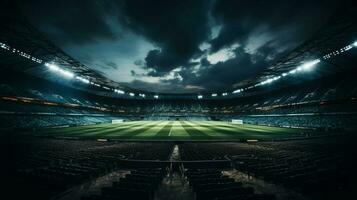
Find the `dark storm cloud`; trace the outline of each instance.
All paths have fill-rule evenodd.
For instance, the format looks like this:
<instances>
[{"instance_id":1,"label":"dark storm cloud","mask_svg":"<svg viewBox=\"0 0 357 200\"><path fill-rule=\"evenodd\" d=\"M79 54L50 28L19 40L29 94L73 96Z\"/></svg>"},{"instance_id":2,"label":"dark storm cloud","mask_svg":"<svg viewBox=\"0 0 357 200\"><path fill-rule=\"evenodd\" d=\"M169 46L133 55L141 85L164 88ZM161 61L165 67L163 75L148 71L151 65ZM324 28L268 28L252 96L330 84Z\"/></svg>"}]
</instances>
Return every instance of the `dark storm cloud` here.
<instances>
[{"instance_id":1,"label":"dark storm cloud","mask_svg":"<svg viewBox=\"0 0 357 200\"><path fill-rule=\"evenodd\" d=\"M126 1L120 1L119 6L121 10L120 15L121 20L127 27L144 36L154 43L159 48L149 52L145 59L147 68L155 69L150 74L154 76L159 76L164 74L179 66L187 64L190 58L200 51L198 47L200 43L207 39L210 31L208 23L208 12L210 8L210 1L204 0L175 0L169 1L165 0L151 1L128 0Z\"/></svg>"},{"instance_id":2,"label":"dark storm cloud","mask_svg":"<svg viewBox=\"0 0 357 200\"><path fill-rule=\"evenodd\" d=\"M130 72L131 76L137 78L141 78L147 75L142 73L138 73L134 70L131 70Z\"/></svg>"},{"instance_id":3,"label":"dark storm cloud","mask_svg":"<svg viewBox=\"0 0 357 200\"><path fill-rule=\"evenodd\" d=\"M110 1L104 1L88 0L84 1L74 0L58 0L54 1L44 0L20 0L22 8L33 24L37 25L41 30L47 33L55 41L61 41L61 43L75 43L84 44L97 41L99 39L108 39L112 40L116 38L116 36L112 31L105 18L114 11L113 10L110 5L112 5Z\"/></svg>"},{"instance_id":4,"label":"dark storm cloud","mask_svg":"<svg viewBox=\"0 0 357 200\"><path fill-rule=\"evenodd\" d=\"M105 64L109 67L113 69L118 69L118 67L116 63L109 61L111 62L106 62Z\"/></svg>"},{"instance_id":5,"label":"dark storm cloud","mask_svg":"<svg viewBox=\"0 0 357 200\"><path fill-rule=\"evenodd\" d=\"M139 75L134 71L136 70L131 70L130 72L133 77L137 77Z\"/></svg>"},{"instance_id":6,"label":"dark storm cloud","mask_svg":"<svg viewBox=\"0 0 357 200\"><path fill-rule=\"evenodd\" d=\"M247 1L224 0L222 1L215 1L212 7L211 15L217 25L221 26L217 37L209 41L211 46L210 53L214 53L221 49L226 48L235 43L242 45L234 51L234 58L223 62L219 62L213 65L209 63L206 58L201 58L201 66L199 70L186 69L180 72L183 79L184 84L198 85L207 90L222 90L231 88L236 83L254 75L273 64L279 58L285 55L291 50L308 38L322 26L325 24L334 11L338 6L337 1L284 1L280 0L272 1ZM254 51L250 51L253 46Z\"/></svg>"},{"instance_id":7,"label":"dark storm cloud","mask_svg":"<svg viewBox=\"0 0 357 200\"><path fill-rule=\"evenodd\" d=\"M177 2L157 1L153 3L147 3L141 4L136 1L126 1L120 6L124 11L124 15L127 26L154 42L159 48L150 51L145 58L146 66L149 76L161 77L181 65L184 69L180 72L183 79L182 84L199 86L208 89L219 89L230 88L233 84L245 79L273 64L275 59L284 55L308 38L326 22L335 8L336 1L285 1L281 0L269 1L247 1L223 0L205 4L199 1L191 3L181 1ZM242 48L235 50L235 58L212 65L205 57L200 59L200 68L197 70L192 68L197 64L189 60L204 54L198 47L204 41L208 42L211 46L208 53L212 53L236 43L240 44ZM217 38L209 39L212 26L221 26ZM170 82L174 85L179 83L175 80L160 81L166 83ZM252 52L246 52L252 47L257 49ZM186 14L189 7L190 13ZM260 36L264 34L266 38Z\"/></svg>"},{"instance_id":8,"label":"dark storm cloud","mask_svg":"<svg viewBox=\"0 0 357 200\"><path fill-rule=\"evenodd\" d=\"M202 58L200 61L200 65L204 67L206 66L210 66L212 64L206 59L208 58Z\"/></svg>"},{"instance_id":9,"label":"dark storm cloud","mask_svg":"<svg viewBox=\"0 0 357 200\"><path fill-rule=\"evenodd\" d=\"M235 42L238 42L244 45L252 31L261 26L267 27L267 31L275 32L275 31L283 29L291 29L290 34L284 36L296 41L306 37L314 32L326 22L334 9L335 9L338 1L315 0L317 1L288 0L273 0L269 1L259 0L243 0L239 1L233 0L224 0L222 1L215 1L212 10L212 15L216 21L218 23L222 26L219 35L210 42L212 46L211 51L215 52L225 46Z\"/></svg>"},{"instance_id":10,"label":"dark storm cloud","mask_svg":"<svg viewBox=\"0 0 357 200\"><path fill-rule=\"evenodd\" d=\"M134 61L134 64L137 66L144 67L145 66L145 62L142 60L138 60Z\"/></svg>"},{"instance_id":11,"label":"dark storm cloud","mask_svg":"<svg viewBox=\"0 0 357 200\"><path fill-rule=\"evenodd\" d=\"M20 0L27 3L21 5L30 20L60 47L64 42L73 54L82 49L85 55L80 61L105 74L111 74L125 70L124 77L110 76L117 81L127 80L129 86L150 90L163 91L223 90L231 88L233 84L248 78L273 64L277 60L308 39L329 20L336 10L342 8L346 1L318 0L314 1L306 0L272 0L268 1L260 0L160 0L153 1L143 0L88 0L84 1L74 0L51 1L43 0L36 1ZM234 55L222 55L215 61L208 59L213 54L223 50L230 51ZM120 44L120 47L102 45L105 40L112 44ZM94 43L98 43L98 48L88 48ZM143 41L136 43L140 39L150 44L143 44ZM144 82L146 77L151 83ZM140 52L136 49L146 49Z\"/></svg>"},{"instance_id":12,"label":"dark storm cloud","mask_svg":"<svg viewBox=\"0 0 357 200\"><path fill-rule=\"evenodd\" d=\"M192 80L192 73L189 71L183 71L179 74L183 77L185 84L194 85L200 86L207 90L221 90L226 89L236 83L237 81L253 75L263 69L269 63L265 58L269 55L262 52L262 54L258 56L253 56L245 51L242 47L239 47L234 50L236 57L225 62L218 62L217 64L202 68L196 75Z\"/></svg>"}]
</instances>

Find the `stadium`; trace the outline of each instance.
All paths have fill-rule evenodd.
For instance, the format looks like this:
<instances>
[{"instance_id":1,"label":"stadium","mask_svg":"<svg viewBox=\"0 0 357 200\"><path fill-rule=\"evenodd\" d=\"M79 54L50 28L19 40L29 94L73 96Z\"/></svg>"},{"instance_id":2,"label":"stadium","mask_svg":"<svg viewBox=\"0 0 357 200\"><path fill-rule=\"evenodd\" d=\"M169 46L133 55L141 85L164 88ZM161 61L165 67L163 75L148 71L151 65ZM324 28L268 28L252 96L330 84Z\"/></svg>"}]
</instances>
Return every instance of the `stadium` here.
<instances>
[{"instance_id":1,"label":"stadium","mask_svg":"<svg viewBox=\"0 0 357 200\"><path fill-rule=\"evenodd\" d=\"M16 1L4 1L0 7L0 130L2 199L92 200L165 200L313 200L352 199L357 185L357 138L355 134L357 130L357 22L356 7L353 1L198 1L111 1Z\"/></svg>"}]
</instances>

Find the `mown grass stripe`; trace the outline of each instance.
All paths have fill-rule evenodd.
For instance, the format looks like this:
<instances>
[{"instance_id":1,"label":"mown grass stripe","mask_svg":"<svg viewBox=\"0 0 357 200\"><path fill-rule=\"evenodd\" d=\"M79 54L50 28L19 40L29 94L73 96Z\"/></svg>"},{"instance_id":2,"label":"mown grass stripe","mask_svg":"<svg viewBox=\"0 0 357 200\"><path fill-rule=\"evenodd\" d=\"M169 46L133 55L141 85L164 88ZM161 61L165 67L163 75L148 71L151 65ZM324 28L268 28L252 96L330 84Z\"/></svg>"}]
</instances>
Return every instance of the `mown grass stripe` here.
<instances>
[{"instance_id":1,"label":"mown grass stripe","mask_svg":"<svg viewBox=\"0 0 357 200\"><path fill-rule=\"evenodd\" d=\"M156 126L152 128L147 131L145 131L141 133L138 135L136 135L136 137L147 138L155 138L156 133L161 130L161 128L165 126L165 125L169 123L168 121L158 121L157 123L156 121Z\"/></svg>"},{"instance_id":2,"label":"mown grass stripe","mask_svg":"<svg viewBox=\"0 0 357 200\"><path fill-rule=\"evenodd\" d=\"M82 129L97 129L105 127L109 125L110 124L100 124L96 125L89 125L69 127L65 127L51 128L47 128L42 130L41 132L48 133L56 133L66 131L66 132L75 131Z\"/></svg>"},{"instance_id":3,"label":"mown grass stripe","mask_svg":"<svg viewBox=\"0 0 357 200\"><path fill-rule=\"evenodd\" d=\"M217 127L214 125L207 125L197 122L191 122L198 125L209 129L214 132L221 133L230 136L240 138L244 136L242 135L246 135L248 134L239 129L227 128Z\"/></svg>"},{"instance_id":4,"label":"mown grass stripe","mask_svg":"<svg viewBox=\"0 0 357 200\"><path fill-rule=\"evenodd\" d=\"M144 127L153 122L145 121L141 121L141 123L134 124L130 126L122 127L118 127L118 128L103 132L98 133L98 136L102 137L106 137L117 136L122 135L126 133L131 132L142 127Z\"/></svg>"},{"instance_id":5,"label":"mown grass stripe","mask_svg":"<svg viewBox=\"0 0 357 200\"><path fill-rule=\"evenodd\" d=\"M199 130L193 126L183 121L180 121L180 122L182 126L189 135L189 136L193 138L198 137L203 137L210 138L210 136Z\"/></svg>"},{"instance_id":6,"label":"mown grass stripe","mask_svg":"<svg viewBox=\"0 0 357 200\"><path fill-rule=\"evenodd\" d=\"M132 121L119 124L103 124L83 126L62 128L50 129L39 131L38 134L42 134L48 136L67 136L89 138L101 138L146 139L173 139L182 140L193 139L197 140L204 139L262 139L288 137L301 135L301 130L277 127L273 127L247 124L241 125L230 124L229 122L215 121Z\"/></svg>"},{"instance_id":7,"label":"mown grass stripe","mask_svg":"<svg viewBox=\"0 0 357 200\"><path fill-rule=\"evenodd\" d=\"M118 136L123 137L125 137L123 138L127 137L131 138L137 136L135 135L139 135L139 134L149 130L150 129L158 125L157 124L156 122L155 124L153 124L142 126L142 127L127 133L120 135L117 136L120 137Z\"/></svg>"},{"instance_id":8,"label":"mown grass stripe","mask_svg":"<svg viewBox=\"0 0 357 200\"><path fill-rule=\"evenodd\" d=\"M170 137L185 138L189 138L189 135L182 126L180 122L179 121L175 121L173 125L173 128L171 130L171 135L169 135Z\"/></svg>"},{"instance_id":9,"label":"mown grass stripe","mask_svg":"<svg viewBox=\"0 0 357 200\"><path fill-rule=\"evenodd\" d=\"M120 127L126 127L131 126L135 124L139 124L141 122L137 122L131 123L131 122L127 124L126 123L120 124L99 124L96 126L90 125L91 127L84 126L80 126L67 128L58 128L51 130L46 130L42 133L49 134L59 134L63 135L63 133L66 133L72 135L72 134L76 134L80 132L90 132L98 130L102 130Z\"/></svg>"},{"instance_id":10,"label":"mown grass stripe","mask_svg":"<svg viewBox=\"0 0 357 200\"><path fill-rule=\"evenodd\" d=\"M260 125L253 125L247 124L242 126L243 129L247 129L251 130L268 132L280 134L281 133L286 134L286 133L290 134L293 133L297 133L298 131L296 130L284 128L278 127L272 127Z\"/></svg>"},{"instance_id":11,"label":"mown grass stripe","mask_svg":"<svg viewBox=\"0 0 357 200\"><path fill-rule=\"evenodd\" d=\"M285 132L286 130L285 128L275 127L264 126L258 125L252 125L248 124L240 125L230 124L226 122L207 121L195 121L192 123L198 124L204 127L213 127L225 129L244 130L246 130L258 132Z\"/></svg>"},{"instance_id":12,"label":"mown grass stripe","mask_svg":"<svg viewBox=\"0 0 357 200\"><path fill-rule=\"evenodd\" d=\"M87 130L82 128L78 130L74 131L67 131L56 134L59 136L63 136L82 137L90 137L88 136L94 137L97 135L103 134L117 130L129 128L136 125L141 123L137 122L135 124L131 123L130 125L124 125L126 126L121 125L109 124L105 127L101 127L97 129L93 129Z\"/></svg>"},{"instance_id":13,"label":"mown grass stripe","mask_svg":"<svg viewBox=\"0 0 357 200\"><path fill-rule=\"evenodd\" d=\"M130 124L132 125L118 126L110 126L97 129L94 130L80 131L73 132L77 135L82 135L86 136L90 135L101 134L107 133L115 131L127 129L139 125L137 124Z\"/></svg>"},{"instance_id":14,"label":"mown grass stripe","mask_svg":"<svg viewBox=\"0 0 357 200\"><path fill-rule=\"evenodd\" d=\"M67 133L66 135L77 136L85 136L99 135L97 136L102 135L111 132L119 130L122 130L130 128L135 126L141 123L137 123L135 124L128 125L122 126L117 126L119 125L113 126L103 127L96 129L84 130L80 130Z\"/></svg>"},{"instance_id":15,"label":"mown grass stripe","mask_svg":"<svg viewBox=\"0 0 357 200\"><path fill-rule=\"evenodd\" d=\"M171 121L163 127L156 133L155 137L159 137L168 136L174 122L172 121Z\"/></svg>"},{"instance_id":16,"label":"mown grass stripe","mask_svg":"<svg viewBox=\"0 0 357 200\"><path fill-rule=\"evenodd\" d=\"M227 124L223 122L219 122L213 121L214 122L208 121L191 121L191 123L204 127L212 127L226 129L232 129L232 130L237 128L237 126L234 126Z\"/></svg>"},{"instance_id":17,"label":"mown grass stripe","mask_svg":"<svg viewBox=\"0 0 357 200\"><path fill-rule=\"evenodd\" d=\"M217 126L225 128L233 128L237 127L233 124L228 123L230 122L216 121L193 121L191 122L196 122L200 124L202 123L203 125L208 126L213 126L217 127Z\"/></svg>"},{"instance_id":18,"label":"mown grass stripe","mask_svg":"<svg viewBox=\"0 0 357 200\"><path fill-rule=\"evenodd\" d=\"M222 133L217 132L209 128L210 127L205 125L208 125L204 123L202 124L200 123L198 124L191 121L187 121L186 123L194 127L202 132L203 132L208 135L214 137L227 137L227 135Z\"/></svg>"}]
</instances>

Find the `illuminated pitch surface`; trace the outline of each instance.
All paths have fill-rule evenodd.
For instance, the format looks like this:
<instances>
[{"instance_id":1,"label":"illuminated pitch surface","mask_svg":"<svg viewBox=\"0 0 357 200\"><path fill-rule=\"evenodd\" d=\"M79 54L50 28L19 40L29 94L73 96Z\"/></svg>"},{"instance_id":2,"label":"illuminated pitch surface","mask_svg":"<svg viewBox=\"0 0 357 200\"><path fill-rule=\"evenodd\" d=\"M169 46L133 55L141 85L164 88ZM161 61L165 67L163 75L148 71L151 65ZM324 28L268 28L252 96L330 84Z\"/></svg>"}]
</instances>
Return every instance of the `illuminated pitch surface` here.
<instances>
[{"instance_id":1,"label":"illuminated pitch surface","mask_svg":"<svg viewBox=\"0 0 357 200\"><path fill-rule=\"evenodd\" d=\"M44 130L37 133L40 136L69 137L73 137L87 139L115 139L138 140L240 140L253 139L264 140L279 139L295 137L305 137L306 134L311 134L312 131L295 129L274 127L251 125L246 124L242 125L234 124L228 122L206 121L132 121L115 124L105 124L81 126L76 127L58 128L53 128Z\"/></svg>"}]
</instances>

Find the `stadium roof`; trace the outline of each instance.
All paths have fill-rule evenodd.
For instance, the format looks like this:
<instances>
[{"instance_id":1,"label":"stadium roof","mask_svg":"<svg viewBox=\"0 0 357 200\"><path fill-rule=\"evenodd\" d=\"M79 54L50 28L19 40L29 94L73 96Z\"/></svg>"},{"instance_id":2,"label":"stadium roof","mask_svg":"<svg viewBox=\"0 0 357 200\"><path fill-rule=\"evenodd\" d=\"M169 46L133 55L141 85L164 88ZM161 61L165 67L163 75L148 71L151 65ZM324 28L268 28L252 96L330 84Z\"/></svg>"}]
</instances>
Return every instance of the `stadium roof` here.
<instances>
[{"instance_id":1,"label":"stadium roof","mask_svg":"<svg viewBox=\"0 0 357 200\"><path fill-rule=\"evenodd\" d=\"M350 10L345 10L341 13L338 13L310 39L306 41L301 45L292 51L286 56L279 60L274 64L262 72L253 77L241 82L237 86L244 87L248 85L253 85L268 79L274 76L289 72L295 68L301 63L324 57L327 54L335 52L348 45L352 45L357 38L357 19L354 12L351 7ZM354 57L357 53L353 53L341 55L342 59L323 60L323 67L319 69L318 77L331 73L344 70L352 67L355 65L356 61Z\"/></svg>"},{"instance_id":2,"label":"stadium roof","mask_svg":"<svg viewBox=\"0 0 357 200\"><path fill-rule=\"evenodd\" d=\"M20 14L16 13L15 15L10 15L2 16L0 25L2 28L0 36L0 41L5 44L13 48L26 53L34 57L41 59L43 62L54 63L76 74L94 81L95 83L115 88L128 90L130 89L120 84L105 77L98 72L90 68L71 57L47 39L46 36L41 33L35 28ZM2 52L0 56L1 61L7 65L2 66L2 69L8 68L28 72L35 71L39 68L43 68L43 66L35 62L31 62L25 59L19 59L18 54L8 53ZM132 91L138 91L137 89Z\"/></svg>"}]
</instances>

